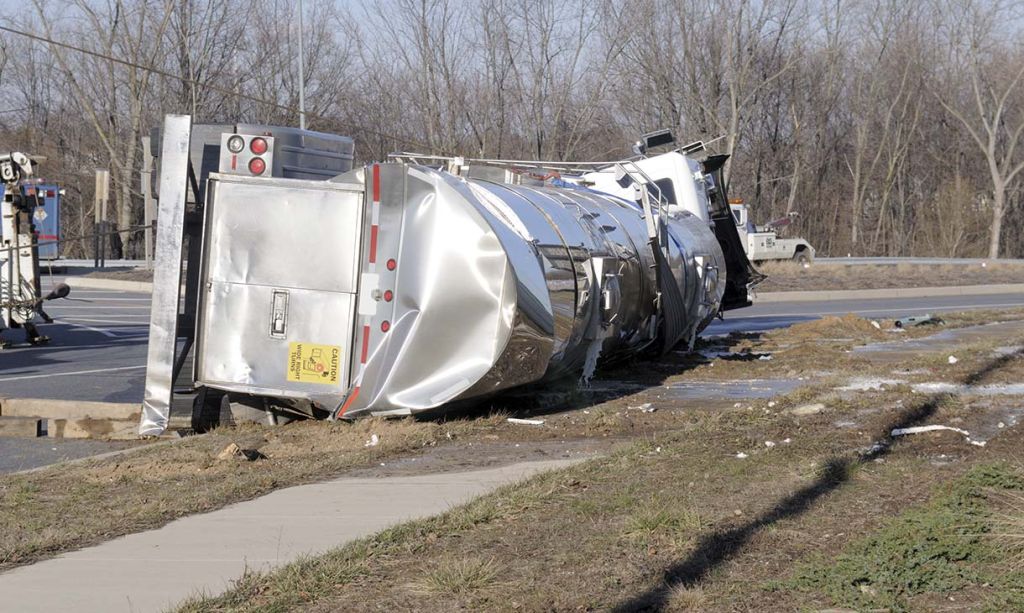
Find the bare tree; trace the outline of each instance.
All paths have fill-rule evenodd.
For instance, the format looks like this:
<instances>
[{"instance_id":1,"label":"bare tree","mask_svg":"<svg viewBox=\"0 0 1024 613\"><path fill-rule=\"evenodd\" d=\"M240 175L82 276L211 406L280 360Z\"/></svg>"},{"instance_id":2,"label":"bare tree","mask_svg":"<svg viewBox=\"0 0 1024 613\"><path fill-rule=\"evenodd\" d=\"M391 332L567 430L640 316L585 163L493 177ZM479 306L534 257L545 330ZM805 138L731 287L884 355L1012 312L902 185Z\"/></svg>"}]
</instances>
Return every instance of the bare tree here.
<instances>
[{"instance_id":1,"label":"bare tree","mask_svg":"<svg viewBox=\"0 0 1024 613\"><path fill-rule=\"evenodd\" d=\"M1024 114L1021 110L1022 80L1024 76L1024 54L1008 45L998 45L999 28L1012 19L1014 6L1001 2L984 3L966 0L962 2L943 2L942 7L947 15L950 66L963 66L965 70L957 71L954 76L946 73L942 89L934 89L933 93L941 104L959 123L984 157L991 182L992 202L988 258L999 258L1004 217L1007 207L1007 195L1024 166L1018 147L1024 128Z\"/></svg>"}]
</instances>

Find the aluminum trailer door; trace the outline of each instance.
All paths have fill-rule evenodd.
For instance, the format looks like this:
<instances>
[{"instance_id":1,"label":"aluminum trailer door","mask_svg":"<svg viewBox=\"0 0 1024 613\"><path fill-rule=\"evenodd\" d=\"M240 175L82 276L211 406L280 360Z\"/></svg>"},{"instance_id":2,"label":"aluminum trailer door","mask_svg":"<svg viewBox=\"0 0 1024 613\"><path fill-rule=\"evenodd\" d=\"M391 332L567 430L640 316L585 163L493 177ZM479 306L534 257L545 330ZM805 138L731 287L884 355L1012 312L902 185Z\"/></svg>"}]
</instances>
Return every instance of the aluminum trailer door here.
<instances>
[{"instance_id":1,"label":"aluminum trailer door","mask_svg":"<svg viewBox=\"0 0 1024 613\"><path fill-rule=\"evenodd\" d=\"M349 387L356 311L363 218L363 185L290 179L256 178L212 174L209 183L203 245L201 297L197 326L196 382L216 389L272 397L315 400L325 404L339 401Z\"/></svg>"}]
</instances>

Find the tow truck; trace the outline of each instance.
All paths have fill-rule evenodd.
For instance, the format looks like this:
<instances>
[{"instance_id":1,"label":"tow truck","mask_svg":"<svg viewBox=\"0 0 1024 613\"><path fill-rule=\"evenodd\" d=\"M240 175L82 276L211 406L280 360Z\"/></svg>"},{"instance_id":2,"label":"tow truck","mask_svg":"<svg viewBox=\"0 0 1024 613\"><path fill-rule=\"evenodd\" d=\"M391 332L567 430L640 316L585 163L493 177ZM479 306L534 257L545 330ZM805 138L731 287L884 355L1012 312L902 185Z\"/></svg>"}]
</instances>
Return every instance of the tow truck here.
<instances>
[{"instance_id":1,"label":"tow truck","mask_svg":"<svg viewBox=\"0 0 1024 613\"><path fill-rule=\"evenodd\" d=\"M41 296L38 235L35 224L40 210L45 210L37 189L24 189L23 183L33 175L37 160L21 151L0 155L0 181L3 187L3 196L0 205L0 333L8 328L22 328L25 332L27 342L31 345L46 344L50 339L39 332L35 322L52 323L52 319L42 308L42 302L67 296L70 290L67 285L61 284L46 296ZM10 346L10 342L0 338L0 349Z\"/></svg>"},{"instance_id":2,"label":"tow truck","mask_svg":"<svg viewBox=\"0 0 1024 613\"><path fill-rule=\"evenodd\" d=\"M804 238L779 238L777 230L789 226L798 214L793 212L782 218L770 222L762 226L758 226L751 220L748 206L740 199L730 199L730 206L737 230L743 240L744 248L749 259L756 263L772 260L791 260L803 265L808 265L813 261L816 251Z\"/></svg>"}]
</instances>

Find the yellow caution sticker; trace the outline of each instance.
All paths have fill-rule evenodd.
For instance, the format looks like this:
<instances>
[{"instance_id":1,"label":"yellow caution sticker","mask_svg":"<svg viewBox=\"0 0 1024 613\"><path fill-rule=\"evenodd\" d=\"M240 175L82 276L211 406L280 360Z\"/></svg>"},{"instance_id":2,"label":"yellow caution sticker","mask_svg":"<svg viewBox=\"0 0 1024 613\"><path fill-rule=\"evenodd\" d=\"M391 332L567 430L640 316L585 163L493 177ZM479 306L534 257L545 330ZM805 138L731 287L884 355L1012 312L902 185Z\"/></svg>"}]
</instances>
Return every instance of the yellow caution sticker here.
<instances>
[{"instance_id":1,"label":"yellow caution sticker","mask_svg":"<svg viewBox=\"0 0 1024 613\"><path fill-rule=\"evenodd\" d=\"M332 345L324 345L301 342L290 342L289 347L287 381L334 385L339 384L341 364L341 347Z\"/></svg>"}]
</instances>

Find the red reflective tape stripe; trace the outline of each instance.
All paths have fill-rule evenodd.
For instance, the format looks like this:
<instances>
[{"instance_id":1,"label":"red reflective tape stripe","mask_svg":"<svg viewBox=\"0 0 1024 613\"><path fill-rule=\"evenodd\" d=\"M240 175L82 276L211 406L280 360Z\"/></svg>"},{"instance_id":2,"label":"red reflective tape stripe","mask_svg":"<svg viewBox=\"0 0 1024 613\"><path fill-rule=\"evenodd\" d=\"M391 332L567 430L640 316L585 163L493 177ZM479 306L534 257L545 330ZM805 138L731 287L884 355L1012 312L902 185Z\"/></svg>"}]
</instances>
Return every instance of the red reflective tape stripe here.
<instances>
[{"instance_id":1,"label":"red reflective tape stripe","mask_svg":"<svg viewBox=\"0 0 1024 613\"><path fill-rule=\"evenodd\" d=\"M237 167L237 155L232 155L231 162L231 169L236 171Z\"/></svg>"},{"instance_id":2,"label":"red reflective tape stripe","mask_svg":"<svg viewBox=\"0 0 1024 613\"><path fill-rule=\"evenodd\" d=\"M50 239L54 240L58 239L58 236L54 235L52 235L38 234L38 237L42 239Z\"/></svg>"},{"instance_id":3,"label":"red reflective tape stripe","mask_svg":"<svg viewBox=\"0 0 1024 613\"><path fill-rule=\"evenodd\" d=\"M365 364L368 356L369 346L370 326L365 324L363 331L363 337L361 357L361 363Z\"/></svg>"},{"instance_id":4,"label":"red reflective tape stripe","mask_svg":"<svg viewBox=\"0 0 1024 613\"><path fill-rule=\"evenodd\" d=\"M376 255L379 229L377 225L373 225L371 228L369 255L368 261L371 263L375 263L376 259Z\"/></svg>"},{"instance_id":5,"label":"red reflective tape stripe","mask_svg":"<svg viewBox=\"0 0 1024 613\"><path fill-rule=\"evenodd\" d=\"M350 407L359 395L360 388L358 387L354 387L348 398L346 400L338 414L338 417L341 417Z\"/></svg>"},{"instance_id":6,"label":"red reflective tape stripe","mask_svg":"<svg viewBox=\"0 0 1024 613\"><path fill-rule=\"evenodd\" d=\"M372 173L372 196L375 203L380 201L380 180L379 165L374 165Z\"/></svg>"}]
</instances>

